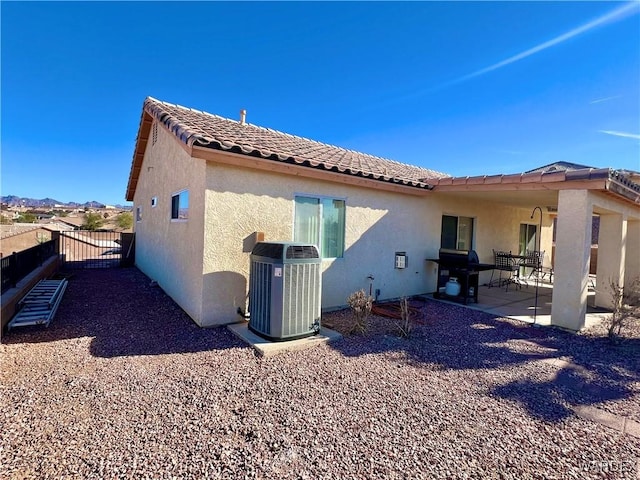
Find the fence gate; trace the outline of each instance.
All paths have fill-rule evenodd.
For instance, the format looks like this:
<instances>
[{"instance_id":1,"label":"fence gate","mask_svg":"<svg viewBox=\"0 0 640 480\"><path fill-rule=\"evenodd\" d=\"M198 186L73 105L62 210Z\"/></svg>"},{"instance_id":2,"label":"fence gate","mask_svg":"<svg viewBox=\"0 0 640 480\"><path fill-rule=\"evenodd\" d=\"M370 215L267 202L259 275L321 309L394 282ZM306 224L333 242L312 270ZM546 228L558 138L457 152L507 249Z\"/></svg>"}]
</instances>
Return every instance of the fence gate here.
<instances>
[{"instance_id":1,"label":"fence gate","mask_svg":"<svg viewBox=\"0 0 640 480\"><path fill-rule=\"evenodd\" d=\"M134 234L108 231L77 231L60 231L60 255L63 266L67 269L78 269L109 268L134 265Z\"/></svg>"}]
</instances>

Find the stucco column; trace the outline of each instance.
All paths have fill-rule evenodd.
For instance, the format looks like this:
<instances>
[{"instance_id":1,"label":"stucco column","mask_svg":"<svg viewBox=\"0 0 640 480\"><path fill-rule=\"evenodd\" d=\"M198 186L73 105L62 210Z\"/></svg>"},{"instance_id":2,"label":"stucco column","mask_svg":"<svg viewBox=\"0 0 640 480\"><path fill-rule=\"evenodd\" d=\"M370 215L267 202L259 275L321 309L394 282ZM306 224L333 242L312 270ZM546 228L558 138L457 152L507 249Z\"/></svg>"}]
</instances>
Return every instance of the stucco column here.
<instances>
[{"instance_id":1,"label":"stucco column","mask_svg":"<svg viewBox=\"0 0 640 480\"><path fill-rule=\"evenodd\" d=\"M612 299L611 284L613 282L624 287L626 246L627 220L620 214L607 214L600 216L600 228L598 242L598 257L596 277L596 288L595 305L602 307L611 308L613 305Z\"/></svg>"},{"instance_id":2,"label":"stucco column","mask_svg":"<svg viewBox=\"0 0 640 480\"><path fill-rule=\"evenodd\" d=\"M560 190L558 198L558 209L554 271L554 287L552 303L551 324L573 330L578 330L584 327L587 302L589 264L592 229L592 200L587 190Z\"/></svg>"},{"instance_id":3,"label":"stucco column","mask_svg":"<svg viewBox=\"0 0 640 480\"><path fill-rule=\"evenodd\" d=\"M640 278L640 220L629 220L627 223L627 233L625 265L625 285L631 285L633 281Z\"/></svg>"}]
</instances>

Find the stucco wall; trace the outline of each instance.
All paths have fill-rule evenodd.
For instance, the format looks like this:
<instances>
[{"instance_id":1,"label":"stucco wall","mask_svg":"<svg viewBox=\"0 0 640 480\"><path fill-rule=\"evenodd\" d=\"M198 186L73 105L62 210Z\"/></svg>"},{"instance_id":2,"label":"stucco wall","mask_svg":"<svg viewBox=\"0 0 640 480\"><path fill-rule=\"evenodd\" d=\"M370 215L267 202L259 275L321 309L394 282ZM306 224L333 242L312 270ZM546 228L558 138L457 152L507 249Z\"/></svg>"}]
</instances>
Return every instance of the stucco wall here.
<instances>
[{"instance_id":1,"label":"stucco wall","mask_svg":"<svg viewBox=\"0 0 640 480\"><path fill-rule=\"evenodd\" d=\"M205 161L192 159L163 127L159 125L155 144L149 139L134 199L134 229L136 233L136 265L180 305L197 323L201 324L202 308L202 269L205 167ZM171 195L184 189L189 189L189 219L185 221L171 221ZM135 221L135 208L142 205L142 222ZM151 197L157 197L157 207L151 207Z\"/></svg>"},{"instance_id":2,"label":"stucco wall","mask_svg":"<svg viewBox=\"0 0 640 480\"><path fill-rule=\"evenodd\" d=\"M206 216L205 227L203 305L203 325L237 321L237 308L246 308L252 233L264 231L266 240L293 240L294 198L296 194L328 196L346 199L345 258L324 260L322 264L323 272L322 306L324 310L345 306L347 294L361 288L370 291L369 275L373 275L372 294L379 288L381 300L416 294L434 292L437 280L437 265L424 259L439 257L442 214L473 217L475 222L474 244L482 262L493 263L492 248L518 252L520 223L539 224L539 215L530 220L531 209L511 207L487 202L470 201L451 196L432 193L424 198L292 176L208 163L206 178ZM550 265L552 234L552 217L543 211L542 246ZM394 255L397 250L408 254L408 269L394 269ZM491 271L482 273L481 282L488 282Z\"/></svg>"},{"instance_id":3,"label":"stucco wall","mask_svg":"<svg viewBox=\"0 0 640 480\"><path fill-rule=\"evenodd\" d=\"M636 280L640 281L640 220L628 221L627 232L625 276L625 285L631 285Z\"/></svg>"},{"instance_id":4,"label":"stucco wall","mask_svg":"<svg viewBox=\"0 0 640 480\"><path fill-rule=\"evenodd\" d=\"M323 260L322 308L326 310L344 306L349 293L361 288L374 293L379 290L379 300L435 291L437 279L437 265L424 259L437 258L440 245L442 214L474 217L474 245L483 263L493 263L492 249L518 251L520 223L538 224L539 218L530 219L531 209L461 198L453 194L430 193L422 197L382 191L283 174L261 171L192 159L160 125L155 145L148 144L134 200L134 207L142 206L142 221L135 223L137 242L136 265L156 282L200 325L207 326L238 321L237 308L246 309L250 254L254 232L264 232L266 240L293 240L294 198L297 193L346 199L345 253L343 258ZM176 223L170 219L171 195L183 189L189 189L189 221ZM546 251L546 264L550 264L552 217L543 211L542 249ZM394 269L394 254L398 251L407 252L408 269ZM487 283L492 272L483 272L480 283ZM157 207L151 207L151 197L157 197Z\"/></svg>"},{"instance_id":5,"label":"stucco wall","mask_svg":"<svg viewBox=\"0 0 640 480\"><path fill-rule=\"evenodd\" d=\"M203 315L205 325L237 320L237 306L245 309L250 258L251 236L256 231L265 233L265 240L293 240L294 198L296 194L303 194L344 198L346 202L345 254L343 258L322 261L323 278L322 305L324 309L342 306L351 292L363 288L369 291L369 274L374 276L372 290L380 289L380 299L423 293L429 290L429 280L426 275L424 260L435 233L439 242L439 224L435 226L430 217L438 217L433 212L429 212L424 198L377 191L297 177L226 166L210 163L207 167L207 181L204 264ZM395 251L405 251L408 256L408 268L401 270L394 268Z\"/></svg>"}]
</instances>

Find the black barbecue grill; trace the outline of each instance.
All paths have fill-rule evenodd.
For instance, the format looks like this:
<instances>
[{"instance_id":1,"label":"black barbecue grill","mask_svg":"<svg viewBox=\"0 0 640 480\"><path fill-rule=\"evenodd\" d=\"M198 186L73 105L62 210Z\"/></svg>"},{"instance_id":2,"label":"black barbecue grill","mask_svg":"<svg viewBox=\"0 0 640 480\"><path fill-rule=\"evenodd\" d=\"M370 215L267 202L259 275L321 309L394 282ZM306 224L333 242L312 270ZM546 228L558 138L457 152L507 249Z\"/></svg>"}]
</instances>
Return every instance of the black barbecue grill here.
<instances>
[{"instance_id":1,"label":"black barbecue grill","mask_svg":"<svg viewBox=\"0 0 640 480\"><path fill-rule=\"evenodd\" d=\"M438 263L438 285L433 297L440 298L448 298L466 303L470 300L478 303L478 278L481 271L491 270L496 267L492 264L486 264L480 263L477 253L473 250L459 250L440 248L438 259L426 259ZM459 295L452 297L444 293L447 282L452 278L456 278L460 286L460 291Z\"/></svg>"}]
</instances>

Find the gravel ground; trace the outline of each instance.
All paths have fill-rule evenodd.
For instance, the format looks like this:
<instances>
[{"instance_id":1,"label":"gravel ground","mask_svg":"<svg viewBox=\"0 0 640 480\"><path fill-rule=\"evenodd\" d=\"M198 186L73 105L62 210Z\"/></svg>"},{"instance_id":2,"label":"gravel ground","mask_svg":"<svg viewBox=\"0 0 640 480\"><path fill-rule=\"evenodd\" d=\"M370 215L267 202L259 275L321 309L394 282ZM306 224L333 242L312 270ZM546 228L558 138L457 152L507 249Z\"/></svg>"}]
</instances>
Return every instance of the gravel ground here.
<instances>
[{"instance_id":1,"label":"gravel ground","mask_svg":"<svg viewBox=\"0 0 640 480\"><path fill-rule=\"evenodd\" d=\"M597 330L578 336L548 328L535 328L456 306L429 301L416 303L415 328L410 339L396 337L392 320L372 316L368 334L348 336L335 344L263 359L224 329L199 329L165 294L136 269L80 271L72 278L57 316L48 329L29 327L7 333L1 346L0 478L246 478L345 479L498 478L502 479L611 478L639 478L640 440L575 416L570 406L588 405L640 421L640 336L636 328L621 345L610 345ZM324 325L348 329L348 311L323 315ZM539 360L559 357L580 367L563 369Z\"/></svg>"}]
</instances>

